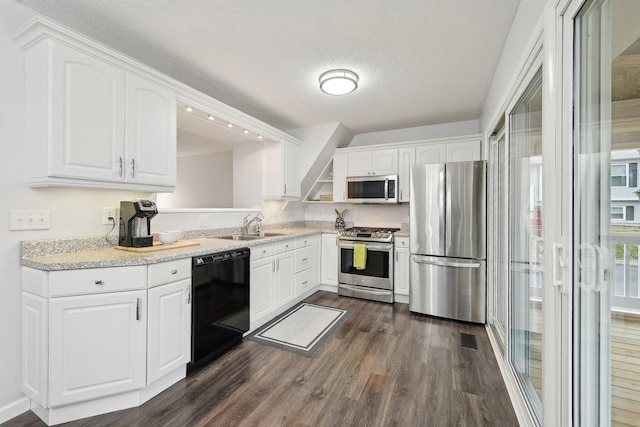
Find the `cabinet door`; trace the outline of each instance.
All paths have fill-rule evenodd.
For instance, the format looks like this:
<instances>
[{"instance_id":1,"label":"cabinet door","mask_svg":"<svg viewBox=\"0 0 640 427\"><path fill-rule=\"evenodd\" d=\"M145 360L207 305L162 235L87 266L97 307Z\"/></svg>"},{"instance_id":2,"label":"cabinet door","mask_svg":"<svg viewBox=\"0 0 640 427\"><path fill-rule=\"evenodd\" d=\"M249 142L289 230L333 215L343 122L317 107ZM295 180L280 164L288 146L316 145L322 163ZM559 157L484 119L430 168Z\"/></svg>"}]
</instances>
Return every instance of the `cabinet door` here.
<instances>
[{"instance_id":1,"label":"cabinet door","mask_svg":"<svg viewBox=\"0 0 640 427\"><path fill-rule=\"evenodd\" d=\"M447 146L446 144L434 143L416 147L416 155L415 164L419 165L426 164L446 163Z\"/></svg>"},{"instance_id":2,"label":"cabinet door","mask_svg":"<svg viewBox=\"0 0 640 427\"><path fill-rule=\"evenodd\" d=\"M313 285L316 286L321 283L321 264L322 266L321 257L322 252L321 243L321 236L312 236L313 260Z\"/></svg>"},{"instance_id":3,"label":"cabinet door","mask_svg":"<svg viewBox=\"0 0 640 427\"><path fill-rule=\"evenodd\" d=\"M250 319L251 323L260 318L268 314L274 309L273 294L273 285L275 270L275 261L273 257L268 257L251 262L250 283Z\"/></svg>"},{"instance_id":4,"label":"cabinet door","mask_svg":"<svg viewBox=\"0 0 640 427\"><path fill-rule=\"evenodd\" d=\"M22 391L34 401L43 407L48 407L48 363L47 343L48 337L48 322L47 301L43 298L27 292L22 292L22 373Z\"/></svg>"},{"instance_id":5,"label":"cabinet door","mask_svg":"<svg viewBox=\"0 0 640 427\"><path fill-rule=\"evenodd\" d=\"M61 44L53 43L51 47L51 118L50 175L57 177L80 178L95 180L123 180L123 173L119 165L124 160L125 118L125 71L93 57Z\"/></svg>"},{"instance_id":6,"label":"cabinet door","mask_svg":"<svg viewBox=\"0 0 640 427\"><path fill-rule=\"evenodd\" d=\"M276 270L275 289L276 299L275 308L279 307L288 302L294 297L294 251L277 256L276 261Z\"/></svg>"},{"instance_id":7,"label":"cabinet door","mask_svg":"<svg viewBox=\"0 0 640 427\"><path fill-rule=\"evenodd\" d=\"M144 387L146 374L146 290L70 297L52 298L50 302L50 343L49 350L50 393L49 406L53 407L119 393Z\"/></svg>"},{"instance_id":8,"label":"cabinet door","mask_svg":"<svg viewBox=\"0 0 640 427\"><path fill-rule=\"evenodd\" d=\"M347 155L347 176L351 177L354 176L366 176L372 174L372 151L357 151L355 152L349 152Z\"/></svg>"},{"instance_id":9,"label":"cabinet door","mask_svg":"<svg viewBox=\"0 0 640 427\"><path fill-rule=\"evenodd\" d=\"M187 279L149 289L148 294L148 326L147 349L147 385L190 361L191 357L191 280Z\"/></svg>"},{"instance_id":10,"label":"cabinet door","mask_svg":"<svg viewBox=\"0 0 640 427\"><path fill-rule=\"evenodd\" d=\"M299 147L293 144L283 142L283 150L282 154L283 158L283 169L282 173L283 177L283 195L287 197L300 197L300 189L298 168L299 164Z\"/></svg>"},{"instance_id":11,"label":"cabinet door","mask_svg":"<svg viewBox=\"0 0 640 427\"><path fill-rule=\"evenodd\" d=\"M393 175L398 174L398 149L386 149L384 150L374 150L372 154L372 175Z\"/></svg>"},{"instance_id":12,"label":"cabinet door","mask_svg":"<svg viewBox=\"0 0 640 427\"><path fill-rule=\"evenodd\" d=\"M415 147L411 147L409 148L401 148L398 150L399 164L398 178L399 192L399 202L409 202L410 198L410 167L415 164Z\"/></svg>"},{"instance_id":13,"label":"cabinet door","mask_svg":"<svg viewBox=\"0 0 640 427\"><path fill-rule=\"evenodd\" d=\"M335 152L333 159L333 202L346 202L346 180L348 172L347 171L347 153L341 152L342 153Z\"/></svg>"},{"instance_id":14,"label":"cabinet door","mask_svg":"<svg viewBox=\"0 0 640 427\"><path fill-rule=\"evenodd\" d=\"M404 295L409 295L409 272L410 264L409 262L410 252L408 248L395 248L395 255L394 278L394 293Z\"/></svg>"},{"instance_id":15,"label":"cabinet door","mask_svg":"<svg viewBox=\"0 0 640 427\"><path fill-rule=\"evenodd\" d=\"M172 186L176 186L176 97L173 92L143 78L128 73L126 83L126 109L127 113L126 134L125 179L129 182L148 184Z\"/></svg>"},{"instance_id":16,"label":"cabinet door","mask_svg":"<svg viewBox=\"0 0 640 427\"><path fill-rule=\"evenodd\" d=\"M480 141L466 141L447 144L447 153L446 157L448 162L472 161L477 160L481 160Z\"/></svg>"},{"instance_id":17,"label":"cabinet door","mask_svg":"<svg viewBox=\"0 0 640 427\"><path fill-rule=\"evenodd\" d=\"M337 286L338 282L338 258L337 235L333 234L322 234L322 269L321 280L322 284L333 285Z\"/></svg>"}]
</instances>

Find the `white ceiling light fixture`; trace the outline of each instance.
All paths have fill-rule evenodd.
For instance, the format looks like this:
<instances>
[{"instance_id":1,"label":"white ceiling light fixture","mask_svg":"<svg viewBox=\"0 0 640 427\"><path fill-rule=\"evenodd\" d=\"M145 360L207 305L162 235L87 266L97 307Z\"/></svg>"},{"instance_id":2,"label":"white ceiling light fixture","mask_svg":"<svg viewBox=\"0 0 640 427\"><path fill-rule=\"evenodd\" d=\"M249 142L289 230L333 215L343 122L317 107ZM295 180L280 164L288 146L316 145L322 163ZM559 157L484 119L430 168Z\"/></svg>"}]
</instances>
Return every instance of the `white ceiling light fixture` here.
<instances>
[{"instance_id":1,"label":"white ceiling light fixture","mask_svg":"<svg viewBox=\"0 0 640 427\"><path fill-rule=\"evenodd\" d=\"M213 121L215 120L215 117L212 115L208 115L208 120Z\"/></svg>"},{"instance_id":2,"label":"white ceiling light fixture","mask_svg":"<svg viewBox=\"0 0 640 427\"><path fill-rule=\"evenodd\" d=\"M192 112L193 110L193 108L188 105L185 105L185 110L188 112Z\"/></svg>"},{"instance_id":3,"label":"white ceiling light fixture","mask_svg":"<svg viewBox=\"0 0 640 427\"><path fill-rule=\"evenodd\" d=\"M353 92L358 86L359 76L352 71L344 69L333 69L335 70L330 70L322 74L319 79L320 85L320 89L324 92L331 95L344 95Z\"/></svg>"}]
</instances>

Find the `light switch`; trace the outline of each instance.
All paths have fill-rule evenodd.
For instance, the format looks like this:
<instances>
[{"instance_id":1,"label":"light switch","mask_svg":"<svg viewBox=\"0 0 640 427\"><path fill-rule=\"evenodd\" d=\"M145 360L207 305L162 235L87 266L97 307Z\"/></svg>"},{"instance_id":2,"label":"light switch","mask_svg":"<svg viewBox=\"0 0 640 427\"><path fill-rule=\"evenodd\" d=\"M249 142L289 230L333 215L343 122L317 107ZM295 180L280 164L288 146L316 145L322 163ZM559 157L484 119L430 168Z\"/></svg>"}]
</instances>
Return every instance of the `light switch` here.
<instances>
[{"instance_id":1,"label":"light switch","mask_svg":"<svg viewBox=\"0 0 640 427\"><path fill-rule=\"evenodd\" d=\"M9 229L12 231L23 230L41 230L50 229L50 210L10 210L10 225Z\"/></svg>"}]
</instances>

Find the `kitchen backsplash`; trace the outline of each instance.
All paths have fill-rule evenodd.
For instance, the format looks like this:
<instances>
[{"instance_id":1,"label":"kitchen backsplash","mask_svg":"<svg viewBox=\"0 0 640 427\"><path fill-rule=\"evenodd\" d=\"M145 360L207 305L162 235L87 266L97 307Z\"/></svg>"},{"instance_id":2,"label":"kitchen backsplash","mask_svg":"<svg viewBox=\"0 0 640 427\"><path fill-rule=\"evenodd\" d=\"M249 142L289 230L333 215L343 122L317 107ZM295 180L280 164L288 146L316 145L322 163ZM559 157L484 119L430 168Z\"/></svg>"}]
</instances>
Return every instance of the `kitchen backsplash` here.
<instances>
[{"instance_id":1,"label":"kitchen backsplash","mask_svg":"<svg viewBox=\"0 0 640 427\"><path fill-rule=\"evenodd\" d=\"M335 221L336 215L335 209L340 210L348 209L344 216L347 224L351 223L357 226L387 227L400 228L409 223L409 204L387 205L365 205L330 203L326 204L308 204L305 214L305 218L307 222L314 221Z\"/></svg>"}]
</instances>

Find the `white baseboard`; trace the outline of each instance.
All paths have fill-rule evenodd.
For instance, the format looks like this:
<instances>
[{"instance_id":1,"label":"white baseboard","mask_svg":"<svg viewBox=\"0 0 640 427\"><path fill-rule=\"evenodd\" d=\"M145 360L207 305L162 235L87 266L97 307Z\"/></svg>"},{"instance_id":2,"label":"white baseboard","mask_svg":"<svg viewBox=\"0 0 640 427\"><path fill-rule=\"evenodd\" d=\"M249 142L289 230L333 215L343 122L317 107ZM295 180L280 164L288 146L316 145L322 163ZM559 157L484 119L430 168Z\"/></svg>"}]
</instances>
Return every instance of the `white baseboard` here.
<instances>
[{"instance_id":1,"label":"white baseboard","mask_svg":"<svg viewBox=\"0 0 640 427\"><path fill-rule=\"evenodd\" d=\"M511 368L500 351L500 347L489 324L486 324L485 327L501 373L504 381L520 426L523 427L536 427L537 425L530 413L515 376Z\"/></svg>"},{"instance_id":2,"label":"white baseboard","mask_svg":"<svg viewBox=\"0 0 640 427\"><path fill-rule=\"evenodd\" d=\"M336 285L322 284L319 286L319 290L331 292L336 293L338 293L338 286Z\"/></svg>"},{"instance_id":3,"label":"white baseboard","mask_svg":"<svg viewBox=\"0 0 640 427\"><path fill-rule=\"evenodd\" d=\"M409 297L408 295L398 294L394 294L394 302L399 303L409 304Z\"/></svg>"},{"instance_id":4,"label":"white baseboard","mask_svg":"<svg viewBox=\"0 0 640 427\"><path fill-rule=\"evenodd\" d=\"M30 399L26 396L24 396L14 401L1 407L0 408L0 424L1 424L23 413L28 411L30 408Z\"/></svg>"}]
</instances>

